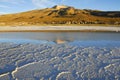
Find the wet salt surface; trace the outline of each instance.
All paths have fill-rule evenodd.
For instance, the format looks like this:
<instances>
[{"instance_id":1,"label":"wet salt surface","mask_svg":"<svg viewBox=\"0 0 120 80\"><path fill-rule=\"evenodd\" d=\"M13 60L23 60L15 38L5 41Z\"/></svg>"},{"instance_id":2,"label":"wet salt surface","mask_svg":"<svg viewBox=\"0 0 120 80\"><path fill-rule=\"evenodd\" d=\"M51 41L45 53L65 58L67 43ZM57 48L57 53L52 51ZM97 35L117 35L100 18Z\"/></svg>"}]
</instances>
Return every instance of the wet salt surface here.
<instances>
[{"instance_id":1,"label":"wet salt surface","mask_svg":"<svg viewBox=\"0 0 120 80\"><path fill-rule=\"evenodd\" d=\"M119 33L67 33L32 33L34 34L28 33L0 33L0 80L41 80L39 79L46 80L120 80L120 40Z\"/></svg>"},{"instance_id":2,"label":"wet salt surface","mask_svg":"<svg viewBox=\"0 0 120 80\"><path fill-rule=\"evenodd\" d=\"M87 79L94 80L120 80L120 42L109 42L105 41L97 42L97 43L93 41L86 42L86 46L84 41L75 41L73 42L62 44L44 44L24 43L13 43L7 42L9 43L1 42L0 45L0 80L41 80L39 79L48 80L62 80L66 79L71 80L89 80Z\"/></svg>"}]
</instances>

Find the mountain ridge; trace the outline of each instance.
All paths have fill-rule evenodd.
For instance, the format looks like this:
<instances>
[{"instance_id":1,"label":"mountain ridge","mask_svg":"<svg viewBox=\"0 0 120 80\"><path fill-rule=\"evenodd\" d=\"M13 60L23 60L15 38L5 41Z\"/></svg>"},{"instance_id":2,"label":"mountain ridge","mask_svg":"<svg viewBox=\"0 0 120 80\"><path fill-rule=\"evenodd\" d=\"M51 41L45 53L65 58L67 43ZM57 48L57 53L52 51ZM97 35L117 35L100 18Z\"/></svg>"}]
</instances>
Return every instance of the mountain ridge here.
<instances>
[{"instance_id":1,"label":"mountain ridge","mask_svg":"<svg viewBox=\"0 0 120 80\"><path fill-rule=\"evenodd\" d=\"M56 5L51 8L47 8L38 10L33 10L25 12L18 13L14 14L1 15L0 18L0 25L20 25L18 26L27 25L33 25L50 24L70 24L68 25L75 24L79 25L83 24L82 25L86 24L91 25L91 24L94 25L98 24L97 25L101 24L106 25L120 25L120 11L101 11L97 10L83 9L77 9L73 7L64 5Z\"/></svg>"}]
</instances>

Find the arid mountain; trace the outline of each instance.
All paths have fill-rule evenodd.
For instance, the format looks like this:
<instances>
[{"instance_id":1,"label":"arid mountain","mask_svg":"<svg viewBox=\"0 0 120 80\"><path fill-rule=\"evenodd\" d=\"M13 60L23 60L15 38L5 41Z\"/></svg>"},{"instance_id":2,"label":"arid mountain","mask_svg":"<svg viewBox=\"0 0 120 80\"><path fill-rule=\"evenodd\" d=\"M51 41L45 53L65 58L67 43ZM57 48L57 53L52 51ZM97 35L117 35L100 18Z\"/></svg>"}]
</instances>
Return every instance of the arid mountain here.
<instances>
[{"instance_id":1,"label":"arid mountain","mask_svg":"<svg viewBox=\"0 0 120 80\"><path fill-rule=\"evenodd\" d=\"M82 25L80 24L84 25L83 24L95 25L99 24L98 25L102 24L105 25L120 25L120 11L104 11L94 10L82 9L84 10L78 9L73 8L75 7L65 6L64 5L60 6L57 5L51 8L47 8L38 10L34 10L20 13L13 14L1 15L0 18L0 25L29 25L34 25L51 24L75 24Z\"/></svg>"}]
</instances>

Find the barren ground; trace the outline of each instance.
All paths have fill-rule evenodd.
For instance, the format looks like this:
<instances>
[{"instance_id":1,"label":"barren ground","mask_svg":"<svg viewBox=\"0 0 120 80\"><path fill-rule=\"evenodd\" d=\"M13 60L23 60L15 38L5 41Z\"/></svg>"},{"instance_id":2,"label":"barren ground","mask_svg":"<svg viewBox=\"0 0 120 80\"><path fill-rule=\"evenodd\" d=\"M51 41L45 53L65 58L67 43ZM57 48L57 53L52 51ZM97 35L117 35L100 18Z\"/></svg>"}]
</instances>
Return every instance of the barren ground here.
<instances>
[{"instance_id":1,"label":"barren ground","mask_svg":"<svg viewBox=\"0 0 120 80\"><path fill-rule=\"evenodd\" d=\"M36 44L26 43L22 44L8 43L0 43L0 80L120 80L120 43L119 41L114 43L115 42L91 42L93 43L88 42L85 44L91 44L89 45L85 45L84 43L75 41L75 42L68 43L62 44Z\"/></svg>"}]
</instances>

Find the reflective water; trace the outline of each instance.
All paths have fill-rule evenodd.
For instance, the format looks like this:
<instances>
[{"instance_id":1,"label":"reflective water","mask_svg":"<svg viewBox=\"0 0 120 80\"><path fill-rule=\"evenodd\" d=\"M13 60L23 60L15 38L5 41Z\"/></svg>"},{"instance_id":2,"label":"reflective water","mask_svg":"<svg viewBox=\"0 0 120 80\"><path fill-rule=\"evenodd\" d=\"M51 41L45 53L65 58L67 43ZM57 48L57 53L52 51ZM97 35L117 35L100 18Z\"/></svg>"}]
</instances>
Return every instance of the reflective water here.
<instances>
[{"instance_id":1,"label":"reflective water","mask_svg":"<svg viewBox=\"0 0 120 80\"><path fill-rule=\"evenodd\" d=\"M104 32L1 32L0 35L0 39L23 39L38 40L47 40L49 41L62 40L72 41L77 40L83 41L88 40L109 40L120 41L120 33L116 33Z\"/></svg>"}]
</instances>

